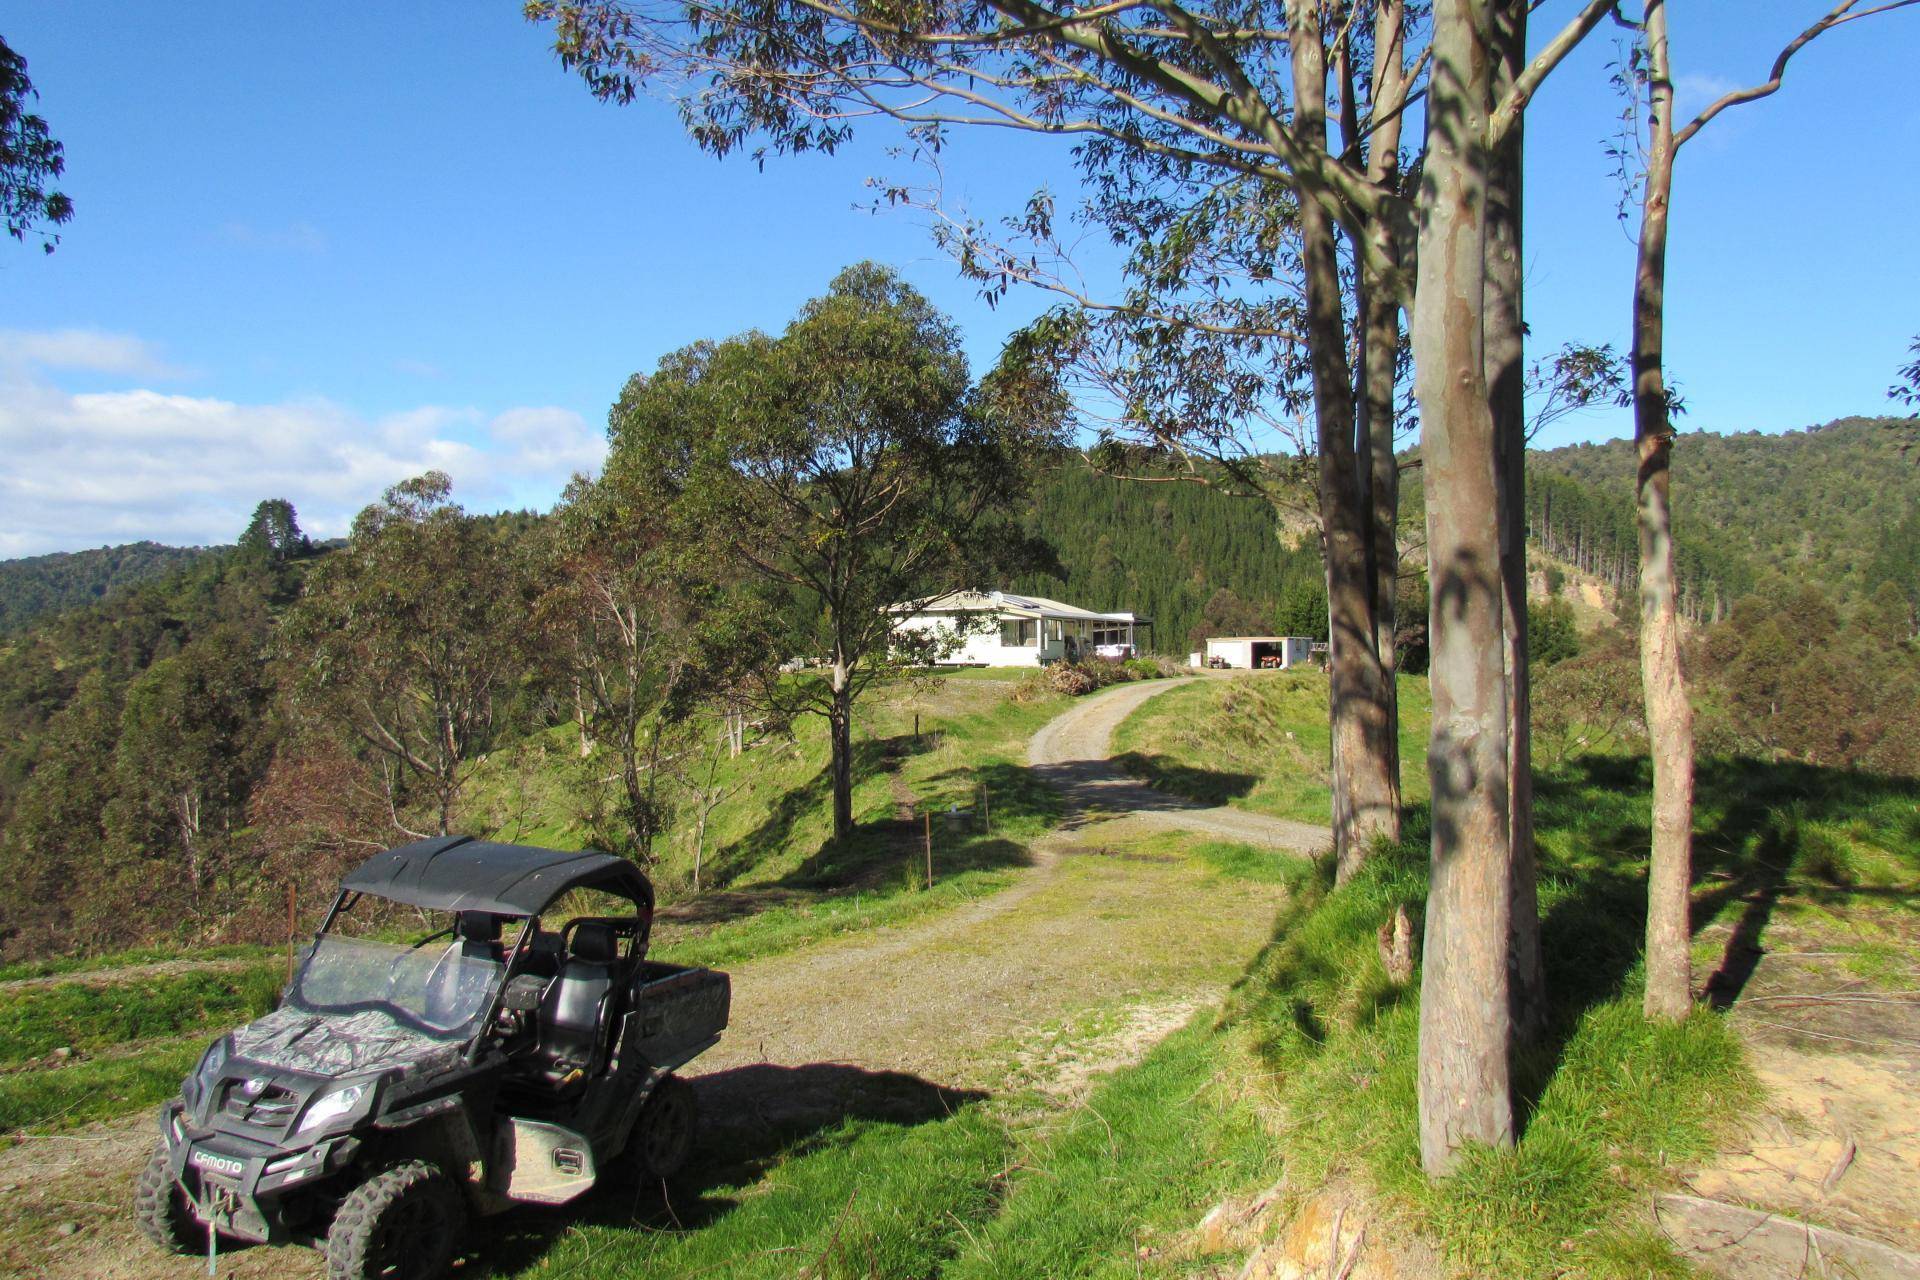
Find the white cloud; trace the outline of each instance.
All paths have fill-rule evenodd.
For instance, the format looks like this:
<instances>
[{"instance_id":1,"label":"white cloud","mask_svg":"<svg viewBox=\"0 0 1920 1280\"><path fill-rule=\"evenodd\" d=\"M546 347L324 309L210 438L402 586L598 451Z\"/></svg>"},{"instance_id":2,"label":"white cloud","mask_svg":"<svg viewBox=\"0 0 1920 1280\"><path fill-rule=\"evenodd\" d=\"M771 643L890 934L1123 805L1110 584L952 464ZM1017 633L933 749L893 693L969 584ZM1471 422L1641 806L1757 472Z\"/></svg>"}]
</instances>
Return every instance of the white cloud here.
<instances>
[{"instance_id":1,"label":"white cloud","mask_svg":"<svg viewBox=\"0 0 1920 1280\"><path fill-rule=\"evenodd\" d=\"M1740 87L1731 79L1711 73L1678 74L1674 79L1676 129L1682 127L1715 101Z\"/></svg>"},{"instance_id":2,"label":"white cloud","mask_svg":"<svg viewBox=\"0 0 1920 1280\"><path fill-rule=\"evenodd\" d=\"M153 344L132 335L84 329L48 331L0 330L0 368L40 367L139 377L172 378L181 374L161 358Z\"/></svg>"},{"instance_id":3,"label":"white cloud","mask_svg":"<svg viewBox=\"0 0 1920 1280\"><path fill-rule=\"evenodd\" d=\"M443 469L455 479L455 498L472 510L549 505L574 471L596 469L605 444L577 412L553 407L520 407L490 416L472 408L432 405L371 417L324 398L254 404L135 388L74 394L57 385L21 354L32 351L69 353L36 361L47 367L103 369L101 360L83 361L48 335L27 334L0 340L0 557L143 539L195 544L232 541L257 501L269 496L291 499L309 533L323 537L344 534L354 514L390 484L428 469Z\"/></svg>"},{"instance_id":4,"label":"white cloud","mask_svg":"<svg viewBox=\"0 0 1920 1280\"><path fill-rule=\"evenodd\" d=\"M328 247L328 238L322 230L305 221L296 221L283 227L261 228L242 221L230 221L221 227L221 236L232 243L251 248L308 253L321 253Z\"/></svg>"}]
</instances>

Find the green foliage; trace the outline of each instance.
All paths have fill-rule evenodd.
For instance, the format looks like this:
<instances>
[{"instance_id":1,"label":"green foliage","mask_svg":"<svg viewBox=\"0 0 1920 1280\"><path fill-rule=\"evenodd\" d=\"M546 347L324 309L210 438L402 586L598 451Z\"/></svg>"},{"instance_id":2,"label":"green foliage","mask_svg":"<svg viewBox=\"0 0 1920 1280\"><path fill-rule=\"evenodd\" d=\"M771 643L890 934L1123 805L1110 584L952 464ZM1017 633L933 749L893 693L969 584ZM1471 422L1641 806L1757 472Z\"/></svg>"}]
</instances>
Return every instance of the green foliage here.
<instances>
[{"instance_id":1,"label":"green foliage","mask_svg":"<svg viewBox=\"0 0 1920 1280\"><path fill-rule=\"evenodd\" d=\"M1535 668L1544 668L1578 655L1580 649L1580 640L1572 606L1563 599L1551 598L1531 605L1528 610L1527 628L1528 656Z\"/></svg>"},{"instance_id":2,"label":"green foliage","mask_svg":"<svg viewBox=\"0 0 1920 1280\"><path fill-rule=\"evenodd\" d=\"M691 557L735 565L793 603L785 617L809 629L786 639L796 652L822 655L827 666L762 686L762 699L785 715L811 711L832 724L834 830L841 839L850 831L849 732L853 704L871 681L939 656L931 634L894 632L893 604L972 585L1037 558L1009 520L1039 457L1055 448L1062 407L1045 385L1006 365L971 386L958 332L925 298L888 269L867 262L841 272L826 295L809 302L778 339L755 333L672 352L651 376L632 378L610 417L609 478L665 508L669 531Z\"/></svg>"},{"instance_id":3,"label":"green foliage","mask_svg":"<svg viewBox=\"0 0 1920 1280\"><path fill-rule=\"evenodd\" d=\"M146 541L79 552L61 552L0 562L0 636L19 630L38 617L99 601L130 586L164 576L216 553L203 548L180 548Z\"/></svg>"},{"instance_id":4,"label":"green foliage","mask_svg":"<svg viewBox=\"0 0 1920 1280\"><path fill-rule=\"evenodd\" d=\"M1312 625L1280 633L1322 636L1326 627L1323 572L1316 542L1282 528L1271 505L1193 483L1153 483L1110 477L1074 459L1037 483L1023 525L1053 546L1059 570L1016 575L1008 589L1047 595L1095 610L1130 610L1153 620L1141 644L1154 652L1181 654L1211 598L1224 590L1260 620L1254 634L1273 633L1281 607L1290 607L1289 626Z\"/></svg>"},{"instance_id":5,"label":"green foliage","mask_svg":"<svg viewBox=\"0 0 1920 1280\"><path fill-rule=\"evenodd\" d=\"M277 564L310 554L313 545L300 528L293 504L285 499L276 498L264 500L258 504L237 545L244 554Z\"/></svg>"},{"instance_id":6,"label":"green foliage","mask_svg":"<svg viewBox=\"0 0 1920 1280\"><path fill-rule=\"evenodd\" d=\"M1911 643L1904 597L1886 589L1861 602L1848 618L1824 590L1811 583L1773 582L1762 592L1738 602L1728 617L1705 633L1692 666L1696 700L1702 704L1701 734L1709 747L1920 778L1920 648Z\"/></svg>"},{"instance_id":7,"label":"green foliage","mask_svg":"<svg viewBox=\"0 0 1920 1280\"><path fill-rule=\"evenodd\" d=\"M1769 573L1828 584L1842 600L1868 593L1889 575L1911 578L1914 559L1881 559L1887 541L1920 537L1920 524L1900 530L1920 500L1920 473L1902 455L1904 423L1894 419L1847 418L1796 433L1686 433L1677 440L1674 474L1675 552L1683 605L1694 618L1707 621L1735 599L1756 589ZM1623 586L1637 573L1638 544L1632 497L1635 471L1632 441L1618 440L1529 454L1529 535L1563 558Z\"/></svg>"},{"instance_id":8,"label":"green foliage","mask_svg":"<svg viewBox=\"0 0 1920 1280\"><path fill-rule=\"evenodd\" d=\"M744 706L743 690L772 679L780 637L772 613L719 561L673 539L664 513L618 469L600 481L577 476L536 538L536 591L531 621L541 640L532 650L548 678L572 690L580 739L588 748L576 755L578 784L587 795L585 836L593 846L650 862L656 836L670 824L669 789L660 785L672 775L690 781L687 759L698 754L706 724L695 721L710 703Z\"/></svg>"},{"instance_id":9,"label":"green foliage","mask_svg":"<svg viewBox=\"0 0 1920 1280\"><path fill-rule=\"evenodd\" d=\"M27 73L27 60L4 41L0 39L0 217L12 239L23 240L30 234L41 238L43 251L51 254L60 239L54 228L72 219L73 204L69 196L47 187L64 172L64 146L52 137L46 121L26 108L38 95Z\"/></svg>"},{"instance_id":10,"label":"green foliage","mask_svg":"<svg viewBox=\"0 0 1920 1280\"><path fill-rule=\"evenodd\" d=\"M417 828L445 833L471 760L496 740L496 715L509 694L516 669L527 665L514 648L523 638L530 588L522 555L492 526L473 520L450 500L451 481L441 472L430 472L394 486L356 517L347 546L315 567L305 595L287 617L283 640L305 658L299 688L303 713L323 719L334 733L358 742L383 762L382 779L395 810L413 809Z\"/></svg>"}]
</instances>

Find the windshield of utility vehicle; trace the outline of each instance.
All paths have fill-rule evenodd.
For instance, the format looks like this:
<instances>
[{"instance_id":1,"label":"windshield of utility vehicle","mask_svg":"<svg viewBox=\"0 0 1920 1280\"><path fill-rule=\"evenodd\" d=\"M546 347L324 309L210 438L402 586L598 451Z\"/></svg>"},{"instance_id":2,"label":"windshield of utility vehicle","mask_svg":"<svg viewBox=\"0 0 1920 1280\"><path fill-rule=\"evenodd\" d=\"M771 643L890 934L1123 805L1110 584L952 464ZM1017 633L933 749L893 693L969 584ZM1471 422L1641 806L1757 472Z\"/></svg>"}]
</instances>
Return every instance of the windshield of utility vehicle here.
<instances>
[{"instance_id":1,"label":"windshield of utility vehicle","mask_svg":"<svg viewBox=\"0 0 1920 1280\"><path fill-rule=\"evenodd\" d=\"M328 935L320 940L301 969L289 996L294 1004L310 1011L349 1013L381 1008L434 1033L460 1033L483 1014L503 968L501 961L474 954L469 943L438 941L415 947Z\"/></svg>"}]
</instances>

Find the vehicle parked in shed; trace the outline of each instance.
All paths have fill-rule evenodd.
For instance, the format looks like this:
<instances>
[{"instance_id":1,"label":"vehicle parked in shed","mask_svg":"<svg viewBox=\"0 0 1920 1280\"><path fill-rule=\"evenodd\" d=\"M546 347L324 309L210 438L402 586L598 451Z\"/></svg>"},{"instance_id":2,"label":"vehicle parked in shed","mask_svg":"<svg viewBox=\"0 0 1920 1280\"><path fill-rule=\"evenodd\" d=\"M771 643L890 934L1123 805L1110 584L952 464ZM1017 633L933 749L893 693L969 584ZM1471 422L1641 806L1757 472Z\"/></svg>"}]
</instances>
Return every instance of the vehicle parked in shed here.
<instances>
[{"instance_id":1,"label":"vehicle parked in shed","mask_svg":"<svg viewBox=\"0 0 1920 1280\"><path fill-rule=\"evenodd\" d=\"M450 1267L468 1217L523 1203L560 1205L582 1194L618 1159L631 1159L649 1177L671 1177L690 1153L696 1121L692 1089L671 1073L714 1044L727 1024L731 987L726 974L646 959L654 902L650 883L631 862L597 852L570 853L449 835L379 853L348 875L277 1010L217 1040L160 1115L161 1143L136 1185L135 1211L144 1234L171 1251L214 1254L222 1237L254 1242L306 1241L324 1246L330 1280L431 1280ZM407 945L352 936L342 930L383 901L445 915L448 925ZM583 889L609 894L623 905L619 914L543 920L556 901Z\"/></svg>"}]
</instances>

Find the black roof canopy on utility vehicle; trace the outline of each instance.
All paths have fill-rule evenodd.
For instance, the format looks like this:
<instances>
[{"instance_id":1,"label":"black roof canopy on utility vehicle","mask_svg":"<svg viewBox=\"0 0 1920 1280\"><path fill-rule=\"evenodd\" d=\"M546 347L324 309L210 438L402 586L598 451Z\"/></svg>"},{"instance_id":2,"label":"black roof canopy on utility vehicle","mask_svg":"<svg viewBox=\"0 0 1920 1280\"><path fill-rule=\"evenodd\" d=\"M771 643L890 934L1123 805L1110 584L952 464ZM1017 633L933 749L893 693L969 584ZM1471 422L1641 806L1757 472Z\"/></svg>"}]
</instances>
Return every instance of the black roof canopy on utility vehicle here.
<instances>
[{"instance_id":1,"label":"black roof canopy on utility vehicle","mask_svg":"<svg viewBox=\"0 0 1920 1280\"><path fill-rule=\"evenodd\" d=\"M535 916L563 894L577 888L597 889L633 899L646 913L654 906L651 884L633 863L611 855L590 851L571 852L480 840L470 836L445 836L418 841L376 854L344 878L342 888L432 910L481 912L513 916Z\"/></svg>"}]
</instances>

